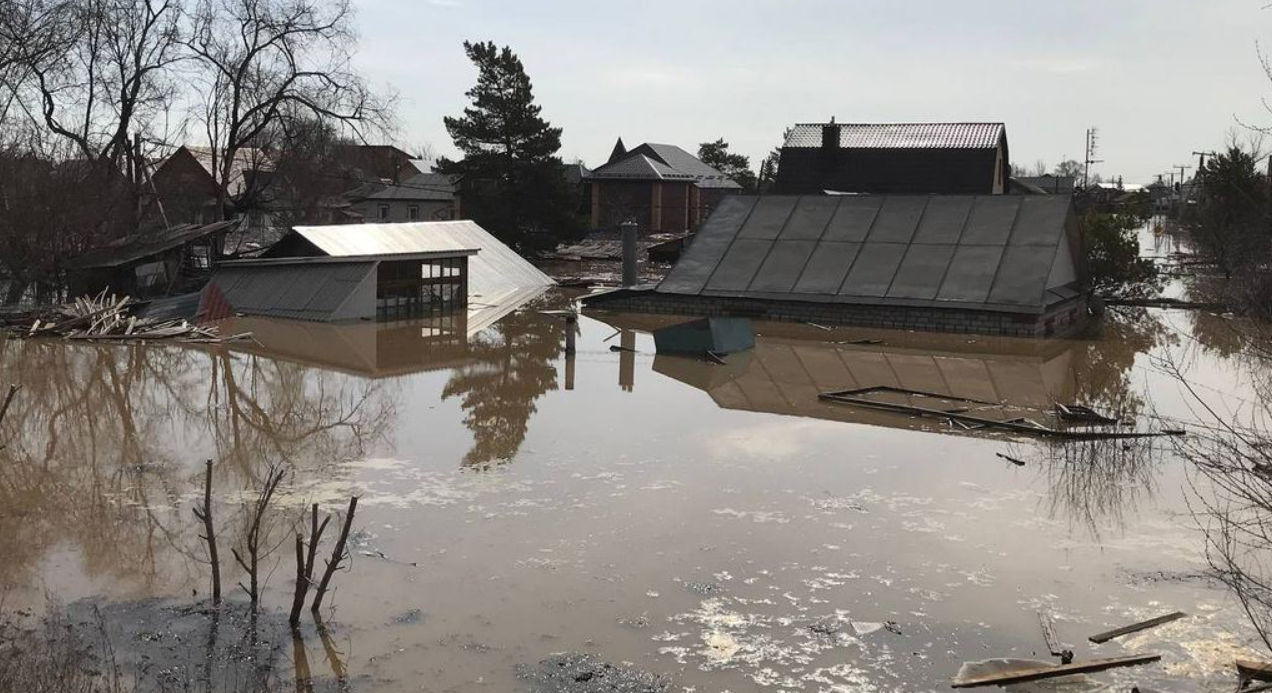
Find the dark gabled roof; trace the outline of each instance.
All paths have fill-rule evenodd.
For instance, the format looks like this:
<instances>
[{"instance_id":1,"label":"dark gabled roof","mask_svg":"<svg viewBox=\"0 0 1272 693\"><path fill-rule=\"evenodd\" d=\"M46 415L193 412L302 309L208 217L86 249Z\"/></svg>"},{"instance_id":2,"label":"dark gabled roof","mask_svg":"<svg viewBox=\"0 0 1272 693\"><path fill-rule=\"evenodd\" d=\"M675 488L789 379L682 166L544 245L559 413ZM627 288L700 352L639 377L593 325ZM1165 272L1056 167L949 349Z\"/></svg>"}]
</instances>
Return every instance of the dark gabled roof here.
<instances>
[{"instance_id":1,"label":"dark gabled roof","mask_svg":"<svg viewBox=\"0 0 1272 693\"><path fill-rule=\"evenodd\" d=\"M638 152L624 157L613 163L607 164L591 172L589 179L626 179L649 180L680 180L691 181L696 179L690 174L681 172L659 161Z\"/></svg>"},{"instance_id":2,"label":"dark gabled roof","mask_svg":"<svg viewBox=\"0 0 1272 693\"><path fill-rule=\"evenodd\" d=\"M1038 313L1050 305L1078 294L1079 273L1074 257L1076 239L1069 236L1071 199L1067 196L947 195L835 196L802 196L728 197L719 204L675 266L657 288L658 293L860 304L962 308L1005 312Z\"/></svg>"},{"instance_id":3,"label":"dark gabled roof","mask_svg":"<svg viewBox=\"0 0 1272 693\"><path fill-rule=\"evenodd\" d=\"M741 189L740 185L716 169L706 164L688 152L674 145L651 143L645 143L611 159L608 163L592 171L587 178L594 180L618 179L641 180L679 180L692 181L701 188ZM619 150L616 144L615 153Z\"/></svg>"},{"instance_id":4,"label":"dark gabled roof","mask_svg":"<svg viewBox=\"0 0 1272 693\"><path fill-rule=\"evenodd\" d=\"M821 148L823 140L823 128L832 125L839 128L839 149L991 149L997 147L1005 129L1003 123L967 122L963 123L815 123L795 125L783 146L789 148Z\"/></svg>"},{"instance_id":5,"label":"dark gabled roof","mask_svg":"<svg viewBox=\"0 0 1272 693\"><path fill-rule=\"evenodd\" d=\"M87 252L70 260L69 266L76 269L88 269L116 267L173 249L215 233L227 233L231 227L238 223L235 219L202 225L189 224L177 226L152 235L133 235L116 240L105 247Z\"/></svg>"}]
</instances>

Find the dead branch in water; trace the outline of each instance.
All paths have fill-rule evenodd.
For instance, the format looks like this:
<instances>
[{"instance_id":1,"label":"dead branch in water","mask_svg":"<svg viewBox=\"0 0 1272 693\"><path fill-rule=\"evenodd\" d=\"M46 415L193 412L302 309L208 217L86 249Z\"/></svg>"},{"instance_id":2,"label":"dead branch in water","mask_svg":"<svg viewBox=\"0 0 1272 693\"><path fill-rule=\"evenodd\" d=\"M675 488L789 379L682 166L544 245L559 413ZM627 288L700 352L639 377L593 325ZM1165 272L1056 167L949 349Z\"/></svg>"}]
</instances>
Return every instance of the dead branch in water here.
<instances>
[{"instance_id":1,"label":"dead branch in water","mask_svg":"<svg viewBox=\"0 0 1272 693\"><path fill-rule=\"evenodd\" d=\"M211 508L212 460L206 460L205 468L204 500L201 508L195 507L192 513L204 524L204 535L200 536L207 544L212 576L212 601L214 605L219 604L221 600L221 586L218 554Z\"/></svg>"},{"instance_id":2,"label":"dead branch in water","mask_svg":"<svg viewBox=\"0 0 1272 693\"><path fill-rule=\"evenodd\" d=\"M317 588L312 605L311 610L315 615L319 613L322 600L329 586L330 581L336 571L347 556L345 549L346 543L356 509L358 498L354 495L350 500L347 513L340 534L334 547L332 557L328 560L324 574Z\"/></svg>"},{"instance_id":3,"label":"dead branch in water","mask_svg":"<svg viewBox=\"0 0 1272 693\"><path fill-rule=\"evenodd\" d=\"M326 527L331 518L329 514L319 525L318 520L318 504L314 503L311 507L311 513L310 534L307 553L305 552L302 537L298 532L296 536L296 552L297 570L294 599L289 618L289 624L294 628L298 625L300 616L309 588L313 581L313 573L317 546Z\"/></svg>"},{"instance_id":4,"label":"dead branch in water","mask_svg":"<svg viewBox=\"0 0 1272 693\"><path fill-rule=\"evenodd\" d=\"M7 392L2 404L0 404L0 422L2 422L20 386L16 384L11 384Z\"/></svg>"},{"instance_id":5,"label":"dead branch in water","mask_svg":"<svg viewBox=\"0 0 1272 693\"><path fill-rule=\"evenodd\" d=\"M283 470L270 469L266 481L254 505L246 541L247 560L245 561L237 549L232 547L232 552L239 565L248 573L250 586L244 586L240 581L239 585L249 594L252 611L255 612L259 601L259 579L260 539L261 525L269 504L284 475Z\"/></svg>"}]
</instances>

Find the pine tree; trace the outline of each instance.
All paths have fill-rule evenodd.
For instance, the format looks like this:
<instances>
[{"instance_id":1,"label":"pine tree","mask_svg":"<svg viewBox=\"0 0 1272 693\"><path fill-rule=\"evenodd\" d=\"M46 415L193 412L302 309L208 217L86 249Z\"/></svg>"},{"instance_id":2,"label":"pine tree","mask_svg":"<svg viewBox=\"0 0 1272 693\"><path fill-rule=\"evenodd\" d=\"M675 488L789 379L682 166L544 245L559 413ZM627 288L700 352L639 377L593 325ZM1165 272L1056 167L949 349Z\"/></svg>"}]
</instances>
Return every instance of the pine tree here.
<instances>
[{"instance_id":1,"label":"pine tree","mask_svg":"<svg viewBox=\"0 0 1272 693\"><path fill-rule=\"evenodd\" d=\"M698 158L705 163L719 171L736 182L749 192L754 190L756 186L756 174L750 170L749 158L744 155L729 152L729 144L721 138L713 142L701 143L698 150Z\"/></svg>"},{"instance_id":2,"label":"pine tree","mask_svg":"<svg viewBox=\"0 0 1272 693\"><path fill-rule=\"evenodd\" d=\"M562 160L558 157L561 129L553 126L541 116L541 107L534 102L532 83L519 59L509 47L497 48L493 42L464 42L465 51L478 70L477 84L465 94L472 101L460 117L444 117L444 124L464 158L459 161L440 160L436 168L443 173L462 174L461 193L464 213L504 241L523 252L548 249L579 234L583 224L576 214L578 203L564 178Z\"/></svg>"}]
</instances>

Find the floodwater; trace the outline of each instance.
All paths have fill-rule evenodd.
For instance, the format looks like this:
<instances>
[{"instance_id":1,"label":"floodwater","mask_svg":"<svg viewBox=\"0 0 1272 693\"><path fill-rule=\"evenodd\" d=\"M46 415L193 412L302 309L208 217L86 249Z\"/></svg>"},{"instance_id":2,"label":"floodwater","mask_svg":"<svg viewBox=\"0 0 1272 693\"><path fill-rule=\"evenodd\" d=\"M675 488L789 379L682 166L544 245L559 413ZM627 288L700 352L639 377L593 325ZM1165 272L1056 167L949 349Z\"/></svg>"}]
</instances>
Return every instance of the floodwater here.
<instances>
[{"instance_id":1,"label":"floodwater","mask_svg":"<svg viewBox=\"0 0 1272 693\"><path fill-rule=\"evenodd\" d=\"M24 386L0 431L0 585L5 609L100 603L118 657L135 667L200 640L180 629L208 590L208 572L192 508L202 493L203 461L212 460L226 594L242 599L229 549L242 539L245 509L272 465L287 473L268 526L264 608L274 620L291 605L293 523L313 501L334 512L358 494L351 570L337 574L325 632L274 643L272 680L289 686L297 662L319 688L376 691L530 691L535 665L559 653L576 653L653 675L676 691L905 691L945 689L964 662L998 657L1049 660L1038 620L1043 611L1078 659L1158 651L1162 663L1096 675L1087 690L1113 683L1163 691L1232 690L1232 658L1267 654L1234 594L1209 574L1201 521L1189 510L1211 490L1165 438L1061 443L957 429L947 423L817 400L817 392L887 384L1038 409L1075 400L1135 421L1141 431L1205 418L1163 360L1178 364L1198 392L1223 412L1247 412L1256 396L1249 364L1239 358L1224 317L1177 311L1113 313L1091 339L1046 342L761 324L755 353L730 356L726 364L655 355L648 316L597 315L580 318L577 355L566 358L564 320L540 311L567 306L568 296L554 292L484 327L421 325L335 327L257 320L250 326L262 343L231 347L91 345L56 341L11 341L0 346L0 381ZM1099 646L1088 635L1177 609L1190 617Z\"/></svg>"}]
</instances>

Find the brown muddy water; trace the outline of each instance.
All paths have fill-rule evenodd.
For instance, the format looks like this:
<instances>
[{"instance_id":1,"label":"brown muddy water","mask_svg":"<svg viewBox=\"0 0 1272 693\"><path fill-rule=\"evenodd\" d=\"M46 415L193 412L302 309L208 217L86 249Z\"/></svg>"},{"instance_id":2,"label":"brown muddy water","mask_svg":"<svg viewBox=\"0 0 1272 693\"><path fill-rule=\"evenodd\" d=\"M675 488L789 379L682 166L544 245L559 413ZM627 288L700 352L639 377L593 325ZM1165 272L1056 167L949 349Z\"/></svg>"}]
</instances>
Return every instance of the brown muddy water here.
<instances>
[{"instance_id":1,"label":"brown muddy water","mask_svg":"<svg viewBox=\"0 0 1272 693\"><path fill-rule=\"evenodd\" d=\"M675 691L902 691L945 689L963 661L999 657L1048 660L1037 614L1045 610L1079 659L1160 651L1163 663L1097 675L1092 681L1164 691L1231 690L1233 656L1259 656L1262 647L1234 595L1209 576L1199 522L1188 510L1208 488L1164 439L1060 444L953 430L948 424L817 401L818 391L884 383L1033 407L1079 400L1155 427L1151 413L1187 424L1198 417L1194 401L1155 359L1169 354L1211 402L1238 412L1254 398L1251 375L1233 351L1223 317L1154 311L1108 316L1099 335L1083 340L1035 342L761 324L755 353L731 356L727 365L653 354L650 318L587 315L579 321L578 355L566 359L563 321L538 311L566 304L566 296L549 295L470 335L426 325L333 327L253 320L261 345L228 349L9 341L0 349L0 381L24 386L4 424L0 466L0 581L6 610L99 604L120 659L137 665L158 657L148 647L199 649L178 624L207 593L208 575L192 507L201 491L203 460L212 458L227 591L242 577L227 554L243 530L244 507L271 464L287 468L282 501L266 532L272 547L264 605L274 619L290 605L292 522L312 500L338 511L351 493L360 496L352 570L336 576L329 637L280 642L271 664L275 680L289 685L296 660L322 685L368 691L512 691L532 685L517 675L556 653L582 653L664 677ZM1099 646L1086 643L1089 634L1178 609L1191 617ZM994 456L999 451L1027 462L1019 467ZM883 344L847 344L867 336Z\"/></svg>"}]
</instances>

